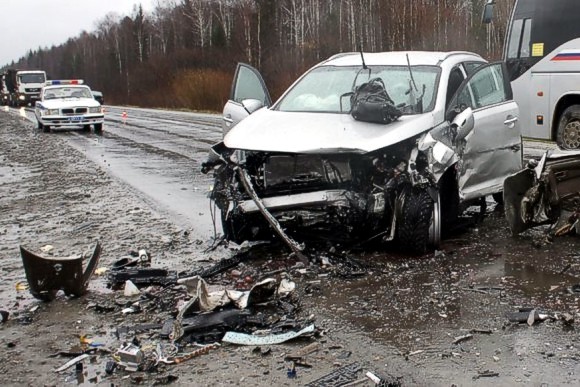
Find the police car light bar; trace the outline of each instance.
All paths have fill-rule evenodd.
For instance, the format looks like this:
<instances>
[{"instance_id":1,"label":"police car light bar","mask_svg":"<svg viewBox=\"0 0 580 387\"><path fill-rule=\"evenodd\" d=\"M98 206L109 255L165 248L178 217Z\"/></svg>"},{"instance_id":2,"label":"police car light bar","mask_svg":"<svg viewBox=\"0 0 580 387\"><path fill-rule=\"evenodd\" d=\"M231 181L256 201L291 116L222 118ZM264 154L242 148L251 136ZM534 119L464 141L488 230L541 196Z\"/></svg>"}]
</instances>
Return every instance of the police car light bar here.
<instances>
[{"instance_id":1,"label":"police car light bar","mask_svg":"<svg viewBox=\"0 0 580 387\"><path fill-rule=\"evenodd\" d=\"M50 80L46 82L47 87L48 86L57 85L77 85L85 83L83 82L85 81L78 79L80 80Z\"/></svg>"}]
</instances>

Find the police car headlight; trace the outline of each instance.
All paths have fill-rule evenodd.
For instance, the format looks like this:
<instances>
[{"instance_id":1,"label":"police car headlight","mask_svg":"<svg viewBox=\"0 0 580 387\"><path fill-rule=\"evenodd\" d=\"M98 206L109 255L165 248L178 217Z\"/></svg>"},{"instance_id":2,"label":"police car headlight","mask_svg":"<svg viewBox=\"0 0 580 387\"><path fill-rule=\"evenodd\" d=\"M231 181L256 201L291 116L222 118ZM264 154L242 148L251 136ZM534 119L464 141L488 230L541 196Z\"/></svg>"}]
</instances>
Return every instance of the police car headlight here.
<instances>
[{"instance_id":1,"label":"police car headlight","mask_svg":"<svg viewBox=\"0 0 580 387\"><path fill-rule=\"evenodd\" d=\"M58 115L59 114L59 110L57 109L48 109L41 111L41 113L44 116L54 115Z\"/></svg>"},{"instance_id":2,"label":"police car headlight","mask_svg":"<svg viewBox=\"0 0 580 387\"><path fill-rule=\"evenodd\" d=\"M92 114L101 113L101 107L90 107L89 109L89 113L94 113Z\"/></svg>"}]
</instances>

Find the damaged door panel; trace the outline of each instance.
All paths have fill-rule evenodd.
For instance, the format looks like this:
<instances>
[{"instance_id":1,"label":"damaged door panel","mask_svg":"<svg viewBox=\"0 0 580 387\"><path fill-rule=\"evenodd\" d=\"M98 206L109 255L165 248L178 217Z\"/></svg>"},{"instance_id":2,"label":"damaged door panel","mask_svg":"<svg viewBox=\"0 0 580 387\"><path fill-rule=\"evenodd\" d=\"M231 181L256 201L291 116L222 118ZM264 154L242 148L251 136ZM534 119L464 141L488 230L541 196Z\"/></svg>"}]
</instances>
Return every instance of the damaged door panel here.
<instances>
[{"instance_id":1,"label":"damaged door panel","mask_svg":"<svg viewBox=\"0 0 580 387\"><path fill-rule=\"evenodd\" d=\"M271 108L247 111L249 115L228 132L223 141L213 147L201 171L214 173L215 181L210 197L220 210L225 238L237 242L269 238L276 233L296 252L302 251L302 245L292 239L300 236L345 240L365 240L380 235L384 241L396 240L405 250L421 253L440 244L442 226L459 214L459 204L503 191L503 179L521 168L521 140L518 121L518 109L511 96L511 89L502 64L486 64L479 56L467 53L410 53L364 53L368 66L365 72L361 70L360 54L340 54L316 66L304 75ZM384 124L361 121L345 109L357 89L376 79L385 87L379 93L401 114ZM463 62L482 63L458 88L448 87L449 73ZM266 90L260 77L256 77L253 90ZM240 83L237 74L233 89L238 90Z\"/></svg>"},{"instance_id":2,"label":"damaged door panel","mask_svg":"<svg viewBox=\"0 0 580 387\"><path fill-rule=\"evenodd\" d=\"M572 151L560 151L556 153L546 153L537 165L531 164L525 169L507 178L504 185L504 201L506 218L513 233L518 234L532 227L547 224L554 224L560 221L567 221L569 216L576 216L580 210L580 152Z\"/></svg>"}]
</instances>

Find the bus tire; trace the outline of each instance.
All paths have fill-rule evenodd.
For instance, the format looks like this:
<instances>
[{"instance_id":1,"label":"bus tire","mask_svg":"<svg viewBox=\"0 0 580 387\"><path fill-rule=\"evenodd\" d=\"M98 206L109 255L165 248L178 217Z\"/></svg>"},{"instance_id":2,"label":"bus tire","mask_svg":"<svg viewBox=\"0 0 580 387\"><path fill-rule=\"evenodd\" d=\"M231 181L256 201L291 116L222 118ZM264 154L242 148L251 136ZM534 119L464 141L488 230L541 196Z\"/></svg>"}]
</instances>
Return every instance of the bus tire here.
<instances>
[{"instance_id":1,"label":"bus tire","mask_svg":"<svg viewBox=\"0 0 580 387\"><path fill-rule=\"evenodd\" d=\"M560 119L557 131L556 141L558 146L562 149L580 149L580 105L572 105L565 109L560 118Z\"/></svg>"}]
</instances>

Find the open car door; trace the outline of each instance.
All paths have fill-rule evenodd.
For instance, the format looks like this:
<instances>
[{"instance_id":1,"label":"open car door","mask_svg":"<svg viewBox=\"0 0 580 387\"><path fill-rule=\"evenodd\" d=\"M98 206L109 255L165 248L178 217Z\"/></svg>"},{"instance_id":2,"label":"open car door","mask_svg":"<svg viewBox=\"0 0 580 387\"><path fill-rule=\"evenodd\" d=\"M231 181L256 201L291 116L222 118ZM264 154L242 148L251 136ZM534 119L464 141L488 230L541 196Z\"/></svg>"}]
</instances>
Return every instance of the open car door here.
<instances>
[{"instance_id":1,"label":"open car door","mask_svg":"<svg viewBox=\"0 0 580 387\"><path fill-rule=\"evenodd\" d=\"M256 69L249 65L240 62L237 66L233 82L229 99L223 110L223 123L222 125L224 137L235 125L255 111L263 107L269 107L271 104L271 99L262 76Z\"/></svg>"},{"instance_id":2,"label":"open car door","mask_svg":"<svg viewBox=\"0 0 580 387\"><path fill-rule=\"evenodd\" d=\"M504 63L493 63L478 67L462 84L450 103L450 109L456 112L471 108L473 112L474 125L472 130L464 139L459 168L459 190L463 200L468 200L502 191L505 178L522 169L522 145L518 105L513 99L512 90Z\"/></svg>"}]
</instances>

